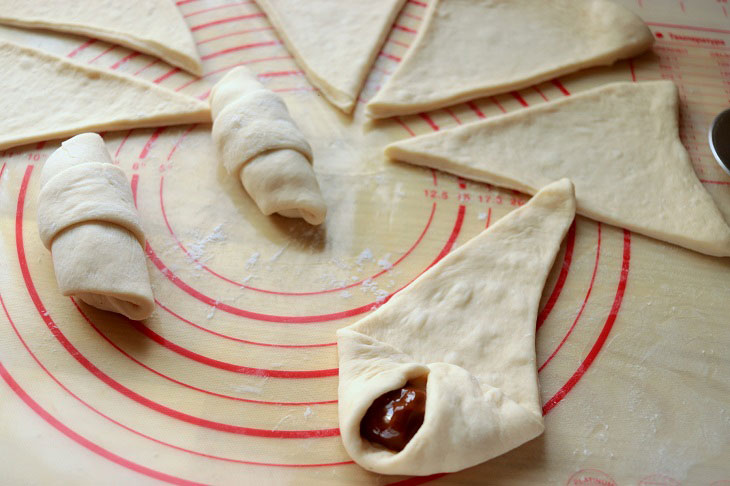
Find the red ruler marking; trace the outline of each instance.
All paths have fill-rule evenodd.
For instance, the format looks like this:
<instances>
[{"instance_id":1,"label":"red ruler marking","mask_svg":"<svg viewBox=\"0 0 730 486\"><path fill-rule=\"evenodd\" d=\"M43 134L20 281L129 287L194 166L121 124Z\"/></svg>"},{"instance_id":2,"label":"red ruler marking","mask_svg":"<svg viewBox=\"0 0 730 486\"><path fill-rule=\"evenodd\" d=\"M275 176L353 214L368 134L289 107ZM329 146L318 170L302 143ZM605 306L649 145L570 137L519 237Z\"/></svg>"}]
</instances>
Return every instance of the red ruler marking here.
<instances>
[{"instance_id":1,"label":"red ruler marking","mask_svg":"<svg viewBox=\"0 0 730 486\"><path fill-rule=\"evenodd\" d=\"M661 27L689 30L718 33L726 34L730 34L730 30L724 29L710 28L677 24L666 23L650 22L646 22L647 25Z\"/></svg>"},{"instance_id":2,"label":"red ruler marking","mask_svg":"<svg viewBox=\"0 0 730 486\"><path fill-rule=\"evenodd\" d=\"M535 91L541 96L543 100L547 102L549 100L547 97L540 89L537 85L536 85L532 87L534 91Z\"/></svg>"},{"instance_id":3,"label":"red ruler marking","mask_svg":"<svg viewBox=\"0 0 730 486\"><path fill-rule=\"evenodd\" d=\"M499 101L494 97L490 97L490 100L499 108L502 113L507 113L507 111Z\"/></svg>"},{"instance_id":4,"label":"red ruler marking","mask_svg":"<svg viewBox=\"0 0 730 486\"><path fill-rule=\"evenodd\" d=\"M172 76L177 73L181 71L181 70L182 69L175 67L159 77L153 80L153 83L158 84L164 81Z\"/></svg>"},{"instance_id":5,"label":"red ruler marking","mask_svg":"<svg viewBox=\"0 0 730 486\"><path fill-rule=\"evenodd\" d=\"M393 24L393 29L399 30L405 32L413 34L417 33L417 30L414 29L403 25L397 24Z\"/></svg>"},{"instance_id":6,"label":"red ruler marking","mask_svg":"<svg viewBox=\"0 0 730 486\"><path fill-rule=\"evenodd\" d=\"M158 59L154 59L138 70L132 75L136 75L135 76L140 74L146 70L159 62L159 60Z\"/></svg>"},{"instance_id":7,"label":"red ruler marking","mask_svg":"<svg viewBox=\"0 0 730 486\"><path fill-rule=\"evenodd\" d=\"M206 43L218 40L229 37L240 35L244 35L250 33L265 31L274 29L270 26L264 26L266 27L261 27L242 30L228 33L209 38L198 42L197 43L198 46Z\"/></svg>"},{"instance_id":8,"label":"red ruler marking","mask_svg":"<svg viewBox=\"0 0 730 486\"><path fill-rule=\"evenodd\" d=\"M474 101L470 101L466 103L469 108L475 113L477 117L482 119L487 117L486 116L478 107Z\"/></svg>"},{"instance_id":9,"label":"red ruler marking","mask_svg":"<svg viewBox=\"0 0 730 486\"><path fill-rule=\"evenodd\" d=\"M418 116L424 120L430 127L433 131L439 131L439 127L431 118L428 114L424 113L419 113Z\"/></svg>"},{"instance_id":10,"label":"red ruler marking","mask_svg":"<svg viewBox=\"0 0 730 486\"><path fill-rule=\"evenodd\" d=\"M379 53L379 57L380 56L387 58L396 62L401 62L402 59L399 57L392 54L382 51Z\"/></svg>"},{"instance_id":11,"label":"red ruler marking","mask_svg":"<svg viewBox=\"0 0 730 486\"><path fill-rule=\"evenodd\" d=\"M529 107L529 105L519 92L515 91L510 92L510 94L524 107Z\"/></svg>"},{"instance_id":12,"label":"red ruler marking","mask_svg":"<svg viewBox=\"0 0 730 486\"><path fill-rule=\"evenodd\" d=\"M98 40L94 38L90 38L82 44L73 50L68 54L67 53L67 57L72 58L74 57L87 48L96 42Z\"/></svg>"},{"instance_id":13,"label":"red ruler marking","mask_svg":"<svg viewBox=\"0 0 730 486\"><path fill-rule=\"evenodd\" d=\"M416 136L416 133L399 117L398 116L394 117L394 119L398 124L406 130L408 134L412 137Z\"/></svg>"},{"instance_id":14,"label":"red ruler marking","mask_svg":"<svg viewBox=\"0 0 730 486\"><path fill-rule=\"evenodd\" d=\"M559 79L555 78L555 79L551 80L551 82L554 86L560 90L563 95L568 96L571 94L567 89L561 82Z\"/></svg>"},{"instance_id":15,"label":"red ruler marking","mask_svg":"<svg viewBox=\"0 0 730 486\"><path fill-rule=\"evenodd\" d=\"M280 45L280 41L264 41L262 42L258 42L246 44L241 45L221 50L201 57L202 60L207 60L227 54L244 50L256 48Z\"/></svg>"},{"instance_id":16,"label":"red ruler marking","mask_svg":"<svg viewBox=\"0 0 730 486\"><path fill-rule=\"evenodd\" d=\"M107 54L118 47L117 45L112 45L104 51L103 52L99 54L88 62L90 64L94 63L97 60L103 56Z\"/></svg>"},{"instance_id":17,"label":"red ruler marking","mask_svg":"<svg viewBox=\"0 0 730 486\"><path fill-rule=\"evenodd\" d=\"M116 62L112 65L111 64L110 69L115 70L132 59L133 59L141 54L140 53L135 51L132 52Z\"/></svg>"},{"instance_id":18,"label":"red ruler marking","mask_svg":"<svg viewBox=\"0 0 730 486\"><path fill-rule=\"evenodd\" d=\"M200 10L189 13L182 16L185 18L187 18L206 13L213 11L229 8L237 6L241 6L254 3L251 1L244 1L240 2L232 3L229 4L221 5Z\"/></svg>"}]
</instances>

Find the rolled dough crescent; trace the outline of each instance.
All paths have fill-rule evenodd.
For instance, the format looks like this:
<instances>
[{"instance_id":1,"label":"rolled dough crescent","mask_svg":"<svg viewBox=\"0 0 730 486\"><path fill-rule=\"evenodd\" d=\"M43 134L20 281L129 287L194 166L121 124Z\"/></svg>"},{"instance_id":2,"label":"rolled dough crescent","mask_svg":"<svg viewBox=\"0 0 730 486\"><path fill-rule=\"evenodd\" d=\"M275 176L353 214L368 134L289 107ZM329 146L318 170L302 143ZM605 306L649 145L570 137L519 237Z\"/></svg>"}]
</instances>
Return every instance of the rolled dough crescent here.
<instances>
[{"instance_id":1,"label":"rolled dough crescent","mask_svg":"<svg viewBox=\"0 0 730 486\"><path fill-rule=\"evenodd\" d=\"M502 454L539 435L544 429L538 390L535 348L535 330L538 307L544 284L562 241L576 213L572 182L565 179L545 187L528 202L444 258L376 311L360 321L337 332L340 371L339 392L339 420L343 442L350 456L365 469L386 474L424 475L461 470ZM370 406L378 396L428 374L425 421L416 434L401 452L397 453L376 446L360 437L360 422Z\"/></svg>"},{"instance_id":2,"label":"rolled dough crescent","mask_svg":"<svg viewBox=\"0 0 730 486\"><path fill-rule=\"evenodd\" d=\"M634 56L650 48L654 37L641 19L623 7L609 0L431 0L426 17L415 41L394 73L366 107L367 115L378 118L428 111L460 102L522 88L565 74L593 66L608 65L620 59Z\"/></svg>"},{"instance_id":3,"label":"rolled dough crescent","mask_svg":"<svg viewBox=\"0 0 730 486\"><path fill-rule=\"evenodd\" d=\"M553 102L483 121L395 143L386 148L386 154L392 158L453 173L468 178L532 194L559 177L570 177L575 183L578 212L586 216L709 255L730 257L730 228L711 197L696 176L688 154L680 141L678 127L678 92L672 81L613 83Z\"/></svg>"},{"instance_id":4,"label":"rolled dough crescent","mask_svg":"<svg viewBox=\"0 0 730 486\"><path fill-rule=\"evenodd\" d=\"M77 297L92 306L122 314L133 320L149 318L154 309L154 302L143 250L144 235L134 203L130 186L123 171L114 165L101 137L93 133L85 133L65 141L46 161L41 174L41 188L38 198L38 227L42 242L52 253L54 268L60 291L64 295Z\"/></svg>"},{"instance_id":5,"label":"rolled dough crescent","mask_svg":"<svg viewBox=\"0 0 730 486\"><path fill-rule=\"evenodd\" d=\"M173 2L169 0L126 0L122 2L113 0L86 0L82 1L54 0L31 1L25 0L0 0L0 23L22 27L44 29L82 35L118 44L143 53L149 54L199 76L203 74L201 61L189 29Z\"/></svg>"},{"instance_id":6,"label":"rolled dough crescent","mask_svg":"<svg viewBox=\"0 0 730 486\"><path fill-rule=\"evenodd\" d=\"M230 72L216 84L211 94L210 101L214 119L212 133L223 163L229 174L238 177L263 214L268 215L275 213L292 218L302 218L310 224L317 225L325 221L326 207L311 164L312 154L310 146L292 119L283 100L276 94L265 88L251 71L244 67L238 67Z\"/></svg>"},{"instance_id":7,"label":"rolled dough crescent","mask_svg":"<svg viewBox=\"0 0 730 486\"><path fill-rule=\"evenodd\" d=\"M256 0L305 72L311 83L319 89L329 101L344 112L349 113L353 110L365 79L396 17L406 0L348 0Z\"/></svg>"},{"instance_id":8,"label":"rolled dough crescent","mask_svg":"<svg viewBox=\"0 0 730 486\"><path fill-rule=\"evenodd\" d=\"M74 135L91 130L105 131L147 127L210 122L210 111L206 103L129 76L80 64L34 49L0 40L0 63L3 67L2 82L3 95L0 99L0 149Z\"/></svg>"}]
</instances>

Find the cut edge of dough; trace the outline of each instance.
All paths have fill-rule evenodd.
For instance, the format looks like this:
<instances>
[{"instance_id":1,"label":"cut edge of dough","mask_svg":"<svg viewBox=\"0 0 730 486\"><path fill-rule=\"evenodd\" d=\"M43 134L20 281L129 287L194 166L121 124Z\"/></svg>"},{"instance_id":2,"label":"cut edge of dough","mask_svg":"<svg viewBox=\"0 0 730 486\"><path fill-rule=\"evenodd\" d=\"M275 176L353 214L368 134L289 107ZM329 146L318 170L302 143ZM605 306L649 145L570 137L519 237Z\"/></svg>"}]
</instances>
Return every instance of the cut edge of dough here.
<instances>
[{"instance_id":1,"label":"cut edge of dough","mask_svg":"<svg viewBox=\"0 0 730 486\"><path fill-rule=\"evenodd\" d=\"M644 52L652 46L655 41L654 37L647 25L631 11L619 5L614 5L626 11L637 18L643 25L643 36L638 36L634 42L605 53L601 56L587 60L577 61L571 64L558 67L552 70L535 74L523 80L494 86L486 88L470 87L467 91L451 95L436 102L432 101L425 101L414 103L402 103L395 101L381 101L385 90L381 89L365 106L365 115L372 119L378 119L416 114L420 112L435 110L476 99L495 95L524 88L590 67L609 66L620 60L634 57ZM412 48L407 51L396 71L406 65L409 59L415 55L416 49L427 32L432 21L437 7L441 0L434 0L428 5L422 26L419 30L412 44Z\"/></svg>"},{"instance_id":2,"label":"cut edge of dough","mask_svg":"<svg viewBox=\"0 0 730 486\"><path fill-rule=\"evenodd\" d=\"M48 52L5 40L0 40L0 48L5 47L19 52L23 55L38 58L42 61L50 62L60 66L98 74L102 77L110 77L124 80L153 92L157 92L167 101L171 100L190 104L189 111L156 116L152 119L121 118L111 122L103 122L88 124L81 121L72 126L43 133L29 133L22 138L5 138L0 133L0 150L29 144L41 141L49 141L70 137L87 132L124 130L138 128L147 128L197 123L209 123L211 119L210 106L206 103L193 97L178 93L145 80L128 75L94 67L48 53Z\"/></svg>"},{"instance_id":3,"label":"cut edge of dough","mask_svg":"<svg viewBox=\"0 0 730 486\"><path fill-rule=\"evenodd\" d=\"M191 46L194 50L194 54L170 48L151 39L138 39L116 32L99 28L92 28L79 24L55 23L39 20L25 21L8 17L0 17L0 23L30 29L37 29L48 30L94 38L147 54L160 59L172 65L197 76L203 76L203 66L194 39L190 35Z\"/></svg>"}]
</instances>

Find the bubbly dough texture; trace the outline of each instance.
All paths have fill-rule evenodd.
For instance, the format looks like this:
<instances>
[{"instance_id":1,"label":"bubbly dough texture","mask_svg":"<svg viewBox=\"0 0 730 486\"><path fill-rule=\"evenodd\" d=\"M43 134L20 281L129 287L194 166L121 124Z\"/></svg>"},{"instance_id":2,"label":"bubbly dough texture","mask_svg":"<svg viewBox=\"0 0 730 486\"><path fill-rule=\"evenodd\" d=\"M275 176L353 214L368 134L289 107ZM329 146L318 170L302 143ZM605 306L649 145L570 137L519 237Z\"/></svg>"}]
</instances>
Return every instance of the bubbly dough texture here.
<instances>
[{"instance_id":1,"label":"bubbly dough texture","mask_svg":"<svg viewBox=\"0 0 730 486\"><path fill-rule=\"evenodd\" d=\"M45 0L39 1L17 0L0 0L0 23L21 27L45 29L81 35L103 40L160 58L168 63L197 75L202 75L202 64L190 31L174 2L167 0L86 0L78 2L63 0Z\"/></svg>"},{"instance_id":2,"label":"bubbly dough texture","mask_svg":"<svg viewBox=\"0 0 730 486\"><path fill-rule=\"evenodd\" d=\"M230 72L216 84L211 94L210 101L214 120L212 134L224 166L230 174L238 177L261 211L266 215L277 213L289 218L302 218L312 225L322 224L326 215L326 208L312 165L312 149L291 117L284 102L279 96L265 88L251 71L244 67L238 67Z\"/></svg>"},{"instance_id":3,"label":"bubbly dough texture","mask_svg":"<svg viewBox=\"0 0 730 486\"><path fill-rule=\"evenodd\" d=\"M427 16L412 46L395 72L366 107L367 115L379 118L431 110L479 97L492 95L526 87L555 77L592 66L609 65L619 59L635 56L649 48L653 42L653 35L641 19L623 7L609 0L553 0L542 2L530 0L434 0L429 3Z\"/></svg>"},{"instance_id":4,"label":"bubbly dough texture","mask_svg":"<svg viewBox=\"0 0 730 486\"><path fill-rule=\"evenodd\" d=\"M158 126L210 122L210 111L206 103L129 76L80 64L34 49L0 40L0 63L3 67L2 80L3 95L0 99L0 149L74 135L87 131L107 131Z\"/></svg>"},{"instance_id":5,"label":"bubbly dough texture","mask_svg":"<svg viewBox=\"0 0 730 486\"><path fill-rule=\"evenodd\" d=\"M352 458L365 469L386 474L424 475L461 470L502 454L539 435L544 429L538 390L535 348L535 328L539 302L546 279L563 239L576 213L572 182L565 179L547 186L525 204L444 258L376 311L358 322L337 332L340 371L339 394L339 420L344 445ZM396 453L374 445L360 437L360 422L373 401L384 393L403 386L407 381L428 375L425 420L420 429L401 452Z\"/></svg>"},{"instance_id":6,"label":"bubbly dough texture","mask_svg":"<svg viewBox=\"0 0 730 486\"><path fill-rule=\"evenodd\" d=\"M330 102L348 114L352 111L367 75L405 0L370 0L366 1L352 0L257 0L313 85L320 89Z\"/></svg>"},{"instance_id":7,"label":"bubbly dough texture","mask_svg":"<svg viewBox=\"0 0 730 486\"><path fill-rule=\"evenodd\" d=\"M74 296L95 307L123 314L133 320L146 319L154 311L154 301L143 250L145 240L129 184L123 171L114 165L101 137L94 133L85 133L65 141L47 160L41 174L41 188L38 198L38 227L43 244L51 250L56 277L62 294Z\"/></svg>"},{"instance_id":8,"label":"bubbly dough texture","mask_svg":"<svg viewBox=\"0 0 730 486\"><path fill-rule=\"evenodd\" d=\"M575 182L578 212L588 217L713 256L730 256L730 228L708 192L697 178L686 150L680 141L678 127L678 92L671 80L636 83L613 83L553 102L445 131L394 143L386 148L386 154L392 158L453 173L468 178L533 194L552 181L562 177L569 177Z\"/></svg>"}]
</instances>

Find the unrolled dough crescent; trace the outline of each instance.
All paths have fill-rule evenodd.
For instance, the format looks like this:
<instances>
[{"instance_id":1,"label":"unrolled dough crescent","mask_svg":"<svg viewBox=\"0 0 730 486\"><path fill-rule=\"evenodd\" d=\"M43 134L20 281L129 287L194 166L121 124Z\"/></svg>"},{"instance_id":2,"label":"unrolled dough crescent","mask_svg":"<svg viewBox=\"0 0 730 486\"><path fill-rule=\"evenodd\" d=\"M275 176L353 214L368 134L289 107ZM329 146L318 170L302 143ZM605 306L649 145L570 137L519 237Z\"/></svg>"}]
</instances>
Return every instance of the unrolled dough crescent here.
<instances>
[{"instance_id":1,"label":"unrolled dough crescent","mask_svg":"<svg viewBox=\"0 0 730 486\"><path fill-rule=\"evenodd\" d=\"M312 154L310 146L291 117L282 99L262 85L253 73L244 67L238 67L230 72L216 84L209 98L214 119L212 133L224 166L230 174L238 178L264 215L278 213L285 217L302 218L312 225L322 224L326 215L326 207L311 164Z\"/></svg>"},{"instance_id":2,"label":"unrolled dough crescent","mask_svg":"<svg viewBox=\"0 0 730 486\"><path fill-rule=\"evenodd\" d=\"M172 0L89 0L79 1L57 0L0 0L0 23L22 27L45 29L82 35L111 42L157 57L173 65L197 75L202 75L202 64L190 31Z\"/></svg>"},{"instance_id":3,"label":"unrolled dough crescent","mask_svg":"<svg viewBox=\"0 0 730 486\"><path fill-rule=\"evenodd\" d=\"M368 115L377 118L427 111L483 96L488 96L521 88L587 67L611 64L617 60L634 56L648 49L653 41L653 36L641 19L623 7L609 0L432 0L429 4L427 15L414 43L394 73L366 107Z\"/></svg>"},{"instance_id":4,"label":"unrolled dough crescent","mask_svg":"<svg viewBox=\"0 0 730 486\"><path fill-rule=\"evenodd\" d=\"M133 77L83 65L34 49L0 40L0 64L3 68L1 86L4 93L0 100L0 150L33 142L65 137L88 131L103 131L204 122L210 122L210 111L206 103Z\"/></svg>"},{"instance_id":5,"label":"unrolled dough crescent","mask_svg":"<svg viewBox=\"0 0 730 486\"><path fill-rule=\"evenodd\" d=\"M38 226L42 242L52 253L54 268L59 287L63 295L72 295L95 307L123 314L133 320L149 318L154 309L154 302L143 250L145 240L129 184L123 171L114 165L101 137L94 133L85 133L65 141L46 161L41 174L41 188L38 198Z\"/></svg>"},{"instance_id":6,"label":"unrolled dough crescent","mask_svg":"<svg viewBox=\"0 0 730 486\"><path fill-rule=\"evenodd\" d=\"M522 207L509 214L436 264L376 311L358 322L337 332L339 357L339 422L344 445L350 456L365 469L385 474L424 475L461 470L502 454L539 435L544 430L536 371L535 330L539 302L545 281L564 237L576 213L572 182L565 179L547 186ZM422 426L402 451L396 453L374 445L360 437L360 422L375 398L404 385L407 381L428 375L425 418Z\"/></svg>"},{"instance_id":7,"label":"unrolled dough crescent","mask_svg":"<svg viewBox=\"0 0 730 486\"><path fill-rule=\"evenodd\" d=\"M392 158L453 173L468 178L532 194L552 181L562 177L569 177L575 182L578 212L586 216L709 255L730 257L730 228L711 197L696 176L688 154L680 141L678 129L678 92L672 81L613 83L553 102L434 134L401 141L386 147L386 154Z\"/></svg>"},{"instance_id":8,"label":"unrolled dough crescent","mask_svg":"<svg viewBox=\"0 0 730 486\"><path fill-rule=\"evenodd\" d=\"M306 0L256 0L305 72L311 83L318 88L331 103L348 114L353 110L363 83L391 27L405 0Z\"/></svg>"}]
</instances>

